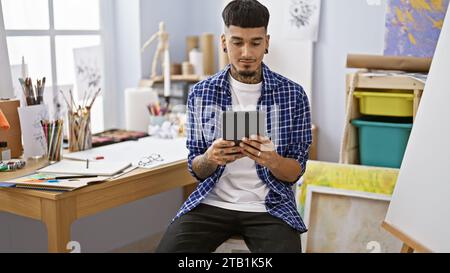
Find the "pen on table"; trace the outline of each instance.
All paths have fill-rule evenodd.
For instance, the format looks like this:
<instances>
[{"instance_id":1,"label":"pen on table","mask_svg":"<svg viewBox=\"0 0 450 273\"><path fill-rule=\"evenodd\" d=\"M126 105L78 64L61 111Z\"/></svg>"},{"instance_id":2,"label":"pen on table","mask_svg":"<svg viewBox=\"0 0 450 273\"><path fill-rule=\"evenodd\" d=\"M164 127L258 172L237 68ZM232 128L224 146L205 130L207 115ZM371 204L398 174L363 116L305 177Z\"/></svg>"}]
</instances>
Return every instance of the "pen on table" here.
<instances>
[{"instance_id":1,"label":"pen on table","mask_svg":"<svg viewBox=\"0 0 450 273\"><path fill-rule=\"evenodd\" d=\"M86 162L87 160L92 161L100 161L105 159L105 157L103 156L94 156L96 157L82 158L70 158L71 160L78 161L82 161L88 163Z\"/></svg>"},{"instance_id":2,"label":"pen on table","mask_svg":"<svg viewBox=\"0 0 450 273\"><path fill-rule=\"evenodd\" d=\"M59 180L70 179L87 178L94 178L99 176L97 175L84 175L80 176L59 176L48 178L43 178L39 180Z\"/></svg>"},{"instance_id":3,"label":"pen on table","mask_svg":"<svg viewBox=\"0 0 450 273\"><path fill-rule=\"evenodd\" d=\"M89 167L89 159L86 159L86 169L90 168Z\"/></svg>"}]
</instances>

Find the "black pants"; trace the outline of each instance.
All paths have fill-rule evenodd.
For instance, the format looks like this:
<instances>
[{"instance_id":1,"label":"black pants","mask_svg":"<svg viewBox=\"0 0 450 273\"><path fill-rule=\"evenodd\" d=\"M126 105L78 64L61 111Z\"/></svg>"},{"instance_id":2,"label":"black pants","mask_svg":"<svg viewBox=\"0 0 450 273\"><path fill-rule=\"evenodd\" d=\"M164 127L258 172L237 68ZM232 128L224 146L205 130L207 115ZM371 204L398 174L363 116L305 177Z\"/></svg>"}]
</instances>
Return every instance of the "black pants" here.
<instances>
[{"instance_id":1,"label":"black pants","mask_svg":"<svg viewBox=\"0 0 450 273\"><path fill-rule=\"evenodd\" d=\"M217 247L232 236L237 235L242 236L251 252L256 253L301 253L301 247L300 234L286 223L278 218L266 213L243 212L228 210L204 204L200 204L196 208L177 219L169 226L156 250L157 253L207 253L215 251Z\"/></svg>"}]
</instances>

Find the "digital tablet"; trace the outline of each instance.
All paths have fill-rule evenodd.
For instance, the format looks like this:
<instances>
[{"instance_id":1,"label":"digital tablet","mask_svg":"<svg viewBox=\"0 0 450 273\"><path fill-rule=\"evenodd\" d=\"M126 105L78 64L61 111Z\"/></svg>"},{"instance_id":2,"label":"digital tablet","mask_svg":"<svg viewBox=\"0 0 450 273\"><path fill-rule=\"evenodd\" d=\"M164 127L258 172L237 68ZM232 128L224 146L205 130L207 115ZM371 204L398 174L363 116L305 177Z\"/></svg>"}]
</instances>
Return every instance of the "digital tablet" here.
<instances>
[{"instance_id":1,"label":"digital tablet","mask_svg":"<svg viewBox=\"0 0 450 273\"><path fill-rule=\"evenodd\" d=\"M229 141L234 141L238 146L243 137L248 138L253 135L263 136L267 136L266 129L266 112L260 111L225 111L222 115L222 139Z\"/></svg>"}]
</instances>

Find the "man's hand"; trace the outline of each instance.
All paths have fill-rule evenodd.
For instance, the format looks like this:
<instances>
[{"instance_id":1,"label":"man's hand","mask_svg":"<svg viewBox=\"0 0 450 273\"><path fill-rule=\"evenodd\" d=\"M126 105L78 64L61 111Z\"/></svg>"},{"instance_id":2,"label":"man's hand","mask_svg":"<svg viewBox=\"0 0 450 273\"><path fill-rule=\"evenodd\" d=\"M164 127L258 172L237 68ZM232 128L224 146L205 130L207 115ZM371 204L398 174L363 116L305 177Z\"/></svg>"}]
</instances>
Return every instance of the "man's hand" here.
<instances>
[{"instance_id":1,"label":"man's hand","mask_svg":"<svg viewBox=\"0 0 450 273\"><path fill-rule=\"evenodd\" d=\"M233 141L226 141L222 139L218 139L209 147L205 154L207 160L217 165L222 166L227 165L225 164L231 163L239 159L244 157L245 155L241 153L242 149L236 146Z\"/></svg>"},{"instance_id":2,"label":"man's hand","mask_svg":"<svg viewBox=\"0 0 450 273\"><path fill-rule=\"evenodd\" d=\"M243 150L242 153L255 161L256 163L269 169L274 176L279 180L292 183L295 182L300 175L301 171L301 166L295 159L285 158L278 154L275 149L275 145L273 143L269 138L265 137L255 136L251 136L251 138L249 139L244 138L240 145Z\"/></svg>"},{"instance_id":3,"label":"man's hand","mask_svg":"<svg viewBox=\"0 0 450 273\"><path fill-rule=\"evenodd\" d=\"M275 151L275 146L269 138L265 137L255 136L251 136L250 139L243 138L240 146L243 150L242 153L259 164L270 169L275 169L280 163L281 156Z\"/></svg>"},{"instance_id":4,"label":"man's hand","mask_svg":"<svg viewBox=\"0 0 450 273\"><path fill-rule=\"evenodd\" d=\"M206 179L214 173L218 166L223 166L244 157L245 155L241 153L242 149L236 146L234 142L230 141L225 141L222 139L218 139L213 143L203 155L198 156L193 160L192 165L192 169L197 176L202 179Z\"/></svg>"}]
</instances>

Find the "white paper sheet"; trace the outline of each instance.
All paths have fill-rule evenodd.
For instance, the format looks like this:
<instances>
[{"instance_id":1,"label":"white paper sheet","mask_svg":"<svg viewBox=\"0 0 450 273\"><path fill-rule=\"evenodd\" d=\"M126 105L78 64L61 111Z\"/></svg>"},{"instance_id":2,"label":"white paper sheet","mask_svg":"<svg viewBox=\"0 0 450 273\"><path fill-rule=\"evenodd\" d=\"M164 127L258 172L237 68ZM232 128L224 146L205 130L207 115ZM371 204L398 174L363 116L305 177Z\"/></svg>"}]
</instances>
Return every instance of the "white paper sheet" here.
<instances>
[{"instance_id":1,"label":"white paper sheet","mask_svg":"<svg viewBox=\"0 0 450 273\"><path fill-rule=\"evenodd\" d=\"M79 101L84 99L86 95L85 92L95 92L100 88L104 89L103 86L103 77L104 71L103 66L102 49L100 45L88 47L78 48L73 49L75 70L77 92Z\"/></svg>"},{"instance_id":2,"label":"white paper sheet","mask_svg":"<svg viewBox=\"0 0 450 273\"><path fill-rule=\"evenodd\" d=\"M111 176L116 174L124 170L129 167L131 163L124 161L89 161L89 163L84 161L68 160L63 160L43 168L38 171L41 173L63 173L67 174L88 175L92 175Z\"/></svg>"},{"instance_id":3,"label":"white paper sheet","mask_svg":"<svg viewBox=\"0 0 450 273\"><path fill-rule=\"evenodd\" d=\"M101 160L112 161L128 161L133 163L133 166L137 166L140 160L145 157L155 154L159 154L164 161L157 161L146 167L148 168L152 168L186 159L188 155L188 151L186 147L186 138L168 139L162 139L151 137L145 137L147 138L142 138L137 141L128 141L116 144L95 148L90 150L63 155L63 157L67 159L84 160L88 159L93 160L100 156L105 158Z\"/></svg>"},{"instance_id":4,"label":"white paper sheet","mask_svg":"<svg viewBox=\"0 0 450 273\"><path fill-rule=\"evenodd\" d=\"M285 11L286 15L284 16L285 20L284 24L285 36L287 39L299 41L311 41L316 42L318 39L321 0L284 0L285 6Z\"/></svg>"},{"instance_id":5,"label":"white paper sheet","mask_svg":"<svg viewBox=\"0 0 450 273\"><path fill-rule=\"evenodd\" d=\"M43 129L42 130L41 120L48 120L49 118L47 108L43 105L33 105L35 106L20 107L18 110L23 140L24 154L24 158L37 157L42 156L46 154L46 141Z\"/></svg>"}]
</instances>

